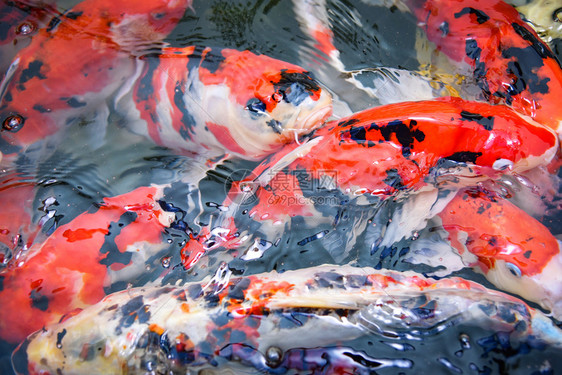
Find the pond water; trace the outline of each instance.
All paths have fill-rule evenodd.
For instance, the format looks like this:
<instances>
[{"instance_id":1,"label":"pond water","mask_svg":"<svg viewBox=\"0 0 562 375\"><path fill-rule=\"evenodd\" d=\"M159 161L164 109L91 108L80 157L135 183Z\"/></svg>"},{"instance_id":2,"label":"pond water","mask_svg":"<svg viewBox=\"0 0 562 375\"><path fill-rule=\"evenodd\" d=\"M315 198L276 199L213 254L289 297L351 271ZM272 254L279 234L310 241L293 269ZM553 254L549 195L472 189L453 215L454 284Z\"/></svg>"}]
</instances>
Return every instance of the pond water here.
<instances>
[{"instance_id":1,"label":"pond water","mask_svg":"<svg viewBox=\"0 0 562 375\"><path fill-rule=\"evenodd\" d=\"M127 117L110 106L118 89L101 99L98 106L70 119L65 133L37 143L13 159L4 157L0 179L1 203L17 198L22 207L28 207L29 221L43 225L34 242L40 243L58 228L103 204L103 198L120 195L149 184L168 185L164 190L164 204L175 209L176 223L163 233L159 250L148 256L140 266L145 271L116 279L103 287L106 294L149 283L174 283L182 281L198 281L214 273L224 260L238 276L276 270L280 272L328 263L415 271L429 275L443 267L418 261L431 244L443 246L435 234L438 224L430 220L406 236L393 235L391 221L406 217L418 202L406 199L349 201L344 194L311 193L307 198L315 200L318 216L312 219L296 216L279 229L260 227L249 219L246 231L253 236L255 254L229 259L217 251L188 271L183 268L180 252L192 231L196 234L221 218L222 205L233 182L247 177L260 162L231 158L214 162L159 145L127 129ZM326 16L333 32L333 41L347 75L340 74L328 58L322 56L293 3L287 0L255 1L196 0L165 40L169 46L182 47L194 45L247 50L299 65L310 71L334 95L334 119L377 105L458 93L467 99L479 99L476 83L448 74L450 63L425 40L413 15L395 6L376 5L362 0L335 0L326 2ZM554 374L562 365L561 349L539 343L532 337L516 342L489 328L469 321L451 325L441 331L430 331L419 337L390 338L375 333L345 343L346 347L375 358L410 360L413 366L377 368L375 373L412 374L430 370L435 373L494 374ZM481 184L507 198L539 220L559 239L562 232L559 176L536 172L520 176L505 176ZM1 44L0 68L7 72L17 53L27 47L39 28L49 27L54 10L36 17L36 8L17 7L3 0L3 14L18 14L13 17L3 16L0 35L17 40ZM13 374L9 356L17 344L0 340L0 374ZM1 273L13 272L19 247L3 250ZM463 268L452 273L494 288L483 276L469 268ZM136 55L149 59L159 47L158 43L135 49ZM61 1L48 7L69 10L73 2ZM561 58L560 41L554 34L554 52ZM29 34L21 29L26 21L34 28ZM241 210L250 210L255 202L242 203ZM363 87L344 79L352 75ZM22 185L34 188L18 195ZM65 51L56 51L64 59Z\"/></svg>"}]
</instances>

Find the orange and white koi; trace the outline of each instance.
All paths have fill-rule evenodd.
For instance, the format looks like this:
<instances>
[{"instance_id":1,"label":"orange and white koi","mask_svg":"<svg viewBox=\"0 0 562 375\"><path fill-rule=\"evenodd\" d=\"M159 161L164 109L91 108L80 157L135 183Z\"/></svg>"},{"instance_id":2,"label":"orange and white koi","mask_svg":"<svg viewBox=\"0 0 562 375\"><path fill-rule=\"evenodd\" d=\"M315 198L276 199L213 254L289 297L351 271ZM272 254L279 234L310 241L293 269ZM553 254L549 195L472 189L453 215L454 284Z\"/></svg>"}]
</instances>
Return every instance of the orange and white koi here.
<instances>
[{"instance_id":1,"label":"orange and white koi","mask_svg":"<svg viewBox=\"0 0 562 375\"><path fill-rule=\"evenodd\" d=\"M473 76L486 99L492 103L506 103L515 109L562 134L562 111L559 105L559 99L562 94L562 67L550 49L520 17L516 9L500 0L470 0L460 1L424 0L404 0L418 19L429 40L436 44L438 48L451 59L459 63L468 64L472 70Z\"/></svg>"},{"instance_id":2,"label":"orange and white koi","mask_svg":"<svg viewBox=\"0 0 562 375\"><path fill-rule=\"evenodd\" d=\"M35 142L53 135L71 119L89 109L94 109L104 102L107 96L121 86L134 71L134 59L129 58L135 47L135 41L160 41L171 31L190 5L192 0L159 0L155 1L129 0L117 2L105 0L85 0L61 15L53 18L46 28L40 29L32 39L30 45L19 52L0 85L0 116L1 126L0 151L5 155L14 156Z\"/></svg>"},{"instance_id":3,"label":"orange and white koi","mask_svg":"<svg viewBox=\"0 0 562 375\"><path fill-rule=\"evenodd\" d=\"M94 304L105 296L105 288L120 280L120 274L127 273L126 282L133 276L146 272L144 261L168 245L162 239L162 232L175 221L174 214L163 210L158 202L163 194L163 187L142 187L121 196L106 198L99 207L80 215L69 223L59 227L43 242L34 244L17 263L0 274L0 303L3 307L0 312L0 338L10 342L18 342L30 333L46 324L56 322L62 315Z\"/></svg>"},{"instance_id":4,"label":"orange and white koi","mask_svg":"<svg viewBox=\"0 0 562 375\"><path fill-rule=\"evenodd\" d=\"M332 112L330 94L319 86L309 73L298 66L248 51L192 46L183 48L166 48L156 56L141 57L146 64L139 80L132 91L132 99L127 95L122 102L127 109L123 109L133 120L129 122L129 127L139 133L147 136L157 143L180 151L210 156L231 155L251 160L259 160L277 150L283 145L320 126Z\"/></svg>"},{"instance_id":5,"label":"orange and white koi","mask_svg":"<svg viewBox=\"0 0 562 375\"><path fill-rule=\"evenodd\" d=\"M231 195L236 197L234 201L227 200L223 206L232 205L215 224L221 233L216 236L212 228L204 228L197 242L190 240L183 252L186 266L190 266L205 252L230 243L228 247L237 248L247 236L241 236L241 229L236 228L234 214L242 211L240 205L245 193L235 189L253 187L247 195L255 194L261 212L254 212L255 219L262 222L279 220L279 215L286 217L287 201L271 200L271 194L286 195L295 192L299 194L300 189L287 190L287 173L292 174L297 187L302 180L314 186L312 179L330 179L333 189L353 198L364 194L384 199L402 192L417 191L431 184L431 175L443 164L454 162L468 166L459 175L489 178L509 171L520 172L550 162L558 148L557 136L553 132L530 119L521 116L506 106L494 106L484 103L468 102L458 98L442 98L431 101L393 104L364 111L338 121L331 122L314 133L314 137L304 144L289 146L257 167L250 179L234 186ZM243 207L248 211L253 208L250 204ZM301 174L297 182L296 173Z\"/></svg>"},{"instance_id":6,"label":"orange and white koi","mask_svg":"<svg viewBox=\"0 0 562 375\"><path fill-rule=\"evenodd\" d=\"M18 374L110 374L155 372L168 373L200 371L246 373L296 374L337 373L369 374L384 368L406 369L415 366L409 358L380 358L376 347L359 352L353 349L353 340L370 336L374 342L439 333L444 327L462 323L479 324L494 332L502 331L508 341L522 342L528 337L558 347L562 346L562 331L540 312L531 308L519 299L457 277L433 280L412 272L378 271L371 268L322 266L279 274L275 272L238 278L230 277L179 286L135 288L109 295L99 303L60 323L49 326L33 334L18 347L12 358L14 368Z\"/></svg>"},{"instance_id":7,"label":"orange and white koi","mask_svg":"<svg viewBox=\"0 0 562 375\"><path fill-rule=\"evenodd\" d=\"M471 265L485 275L487 279L500 289L516 294L549 310L556 319L562 319L562 258L559 242L545 226L509 201L492 192L477 188L466 188L458 192L439 215L452 247L456 249L465 263Z\"/></svg>"}]
</instances>

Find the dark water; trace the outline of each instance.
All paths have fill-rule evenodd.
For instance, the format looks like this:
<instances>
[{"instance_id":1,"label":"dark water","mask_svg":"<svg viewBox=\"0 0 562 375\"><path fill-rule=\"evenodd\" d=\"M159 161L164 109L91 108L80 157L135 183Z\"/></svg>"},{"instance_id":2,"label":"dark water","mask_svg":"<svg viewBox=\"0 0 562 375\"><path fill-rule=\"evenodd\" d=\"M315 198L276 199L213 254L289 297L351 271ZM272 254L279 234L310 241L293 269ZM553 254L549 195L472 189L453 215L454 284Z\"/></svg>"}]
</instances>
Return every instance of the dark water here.
<instances>
[{"instance_id":1,"label":"dark water","mask_svg":"<svg viewBox=\"0 0 562 375\"><path fill-rule=\"evenodd\" d=\"M45 216L45 202L54 197L57 201L56 214L45 221L44 230L46 234L102 201L103 197L114 196L151 183L171 185L166 191L166 202L180 208L184 214L183 220L196 231L216 218L219 213L217 207L225 198L229 179L255 167L256 163L238 160L225 161L200 179L192 180L206 166L201 161L177 154L130 133L120 125L118 115L109 119L109 136L100 141L85 142L91 135L86 127L73 127L61 143L53 144L40 158L23 155L14 171L20 180L33 181L39 186L33 202L36 222ZM324 217L339 217L337 227L325 238L317 235L333 227L333 221L320 221L314 225L295 218L285 230L280 242L258 259L246 262L236 258L229 266L239 273L248 274L274 270L281 271L329 263L336 263L430 272L432 267L406 262L413 239L403 239L389 247L377 246L378 231L364 225L369 220L386 223L400 202L370 203L365 205L326 205L320 208ZM413 374L428 371L438 374L553 374L562 367L561 350L542 345L531 338L526 342L513 343L485 327L463 323L418 340L389 340L375 335L348 343L349 347L369 354L376 358L407 358L416 365L411 368L385 368L376 372ZM189 11L166 40L173 46L199 45L250 50L309 68L314 51L311 41L300 25L289 0L254 1L194 0L194 12ZM394 7L373 6L362 1L328 0L329 18L342 61L348 71L383 67L412 70L421 69L416 44L417 27L413 16ZM162 270L162 259L167 258L172 265L163 282L199 280L212 271L213 267L185 272L180 266L179 250L186 239L185 230L172 228L163 235L170 246L147 261L147 273L128 281L108 286L106 293L156 280ZM377 102L368 98L363 102L346 103L346 88L334 76L334 80L321 78L322 83L355 111ZM559 207L551 203L542 219L556 236L562 233ZM9 358L13 346L0 341L0 374L12 374ZM26 38L20 38L17 45L3 46L1 59L2 67L7 67L15 51L25 46ZM492 287L483 277L469 270L461 270L457 274ZM511 192L515 195L533 188L516 183ZM211 265L220 262L220 254L210 254ZM10 180L3 178L0 186L10 188ZM197 203L200 192L202 205L190 205L190 197ZM555 41L555 53L561 54L559 43ZM426 229L416 235L429 236ZM193 185L184 184L188 179ZM320 70L328 67L316 66Z\"/></svg>"}]
</instances>

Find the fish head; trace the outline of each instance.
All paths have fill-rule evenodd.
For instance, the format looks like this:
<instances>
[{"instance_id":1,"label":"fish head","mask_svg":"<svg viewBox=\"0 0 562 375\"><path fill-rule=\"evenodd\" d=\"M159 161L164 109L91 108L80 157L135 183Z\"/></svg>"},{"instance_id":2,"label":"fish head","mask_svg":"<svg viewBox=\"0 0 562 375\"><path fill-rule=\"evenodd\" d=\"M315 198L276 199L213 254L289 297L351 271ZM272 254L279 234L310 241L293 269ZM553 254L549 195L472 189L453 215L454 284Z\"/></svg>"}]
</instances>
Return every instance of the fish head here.
<instances>
[{"instance_id":1,"label":"fish head","mask_svg":"<svg viewBox=\"0 0 562 375\"><path fill-rule=\"evenodd\" d=\"M473 265L476 271L483 273L486 278L499 289L516 294L551 311L553 316L562 319L562 256L560 250L560 243L547 227L514 204L491 191L479 188L468 188L459 192L440 215L452 245L459 253L465 263Z\"/></svg>"},{"instance_id":2,"label":"fish head","mask_svg":"<svg viewBox=\"0 0 562 375\"><path fill-rule=\"evenodd\" d=\"M552 316L558 320L562 320L562 257L560 253L560 244L558 241L557 246L558 253L546 260L539 250L535 257L532 253L524 263L515 254L509 259L495 259L493 267L487 270L486 275L487 279L502 290L517 294L526 299L533 302L550 311ZM530 269L531 264L541 265L540 272L534 271Z\"/></svg>"},{"instance_id":3,"label":"fish head","mask_svg":"<svg viewBox=\"0 0 562 375\"><path fill-rule=\"evenodd\" d=\"M204 57L199 70L199 79L206 88L202 90L201 103L202 108L212 119L205 124L220 142L230 151L246 159L257 160L281 148L281 146L321 126L332 113L332 102L331 95L319 85L309 72L298 66L262 55L257 55L249 51L240 51L225 49L214 55L212 65L208 54Z\"/></svg>"}]
</instances>

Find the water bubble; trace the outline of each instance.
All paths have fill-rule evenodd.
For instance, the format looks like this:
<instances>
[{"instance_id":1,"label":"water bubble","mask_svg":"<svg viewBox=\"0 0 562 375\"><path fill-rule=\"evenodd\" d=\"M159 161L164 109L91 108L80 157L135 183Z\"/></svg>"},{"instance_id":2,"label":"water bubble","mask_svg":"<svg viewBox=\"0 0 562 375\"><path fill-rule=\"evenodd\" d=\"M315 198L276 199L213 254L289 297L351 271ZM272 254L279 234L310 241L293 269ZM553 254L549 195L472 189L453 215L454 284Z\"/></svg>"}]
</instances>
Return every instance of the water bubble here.
<instances>
[{"instance_id":1,"label":"water bubble","mask_svg":"<svg viewBox=\"0 0 562 375\"><path fill-rule=\"evenodd\" d=\"M412 234L412 238L410 238L414 241L418 239L420 235L418 231L416 231Z\"/></svg>"},{"instance_id":2,"label":"water bubble","mask_svg":"<svg viewBox=\"0 0 562 375\"><path fill-rule=\"evenodd\" d=\"M265 355L267 365L274 368L280 365L282 361L283 357L283 353L281 349L277 347L273 346L267 349Z\"/></svg>"},{"instance_id":3,"label":"water bubble","mask_svg":"<svg viewBox=\"0 0 562 375\"><path fill-rule=\"evenodd\" d=\"M33 32L36 28L37 27L33 24L28 22L25 22L21 24L16 28L16 33L19 34L23 35L27 35Z\"/></svg>"},{"instance_id":4,"label":"water bubble","mask_svg":"<svg viewBox=\"0 0 562 375\"><path fill-rule=\"evenodd\" d=\"M20 130L24 123L24 118L20 115L15 114L17 115L11 115L6 118L3 123L2 128L7 131L16 132Z\"/></svg>"},{"instance_id":5,"label":"water bubble","mask_svg":"<svg viewBox=\"0 0 562 375\"><path fill-rule=\"evenodd\" d=\"M464 333L459 335L459 339L461 343L461 347L464 349L470 349L471 347L470 342L470 338L466 333L465 335Z\"/></svg>"},{"instance_id":6,"label":"water bubble","mask_svg":"<svg viewBox=\"0 0 562 375\"><path fill-rule=\"evenodd\" d=\"M163 257L161 260L162 266L165 268L169 268L171 263L171 257L167 256L168 257Z\"/></svg>"}]
</instances>

